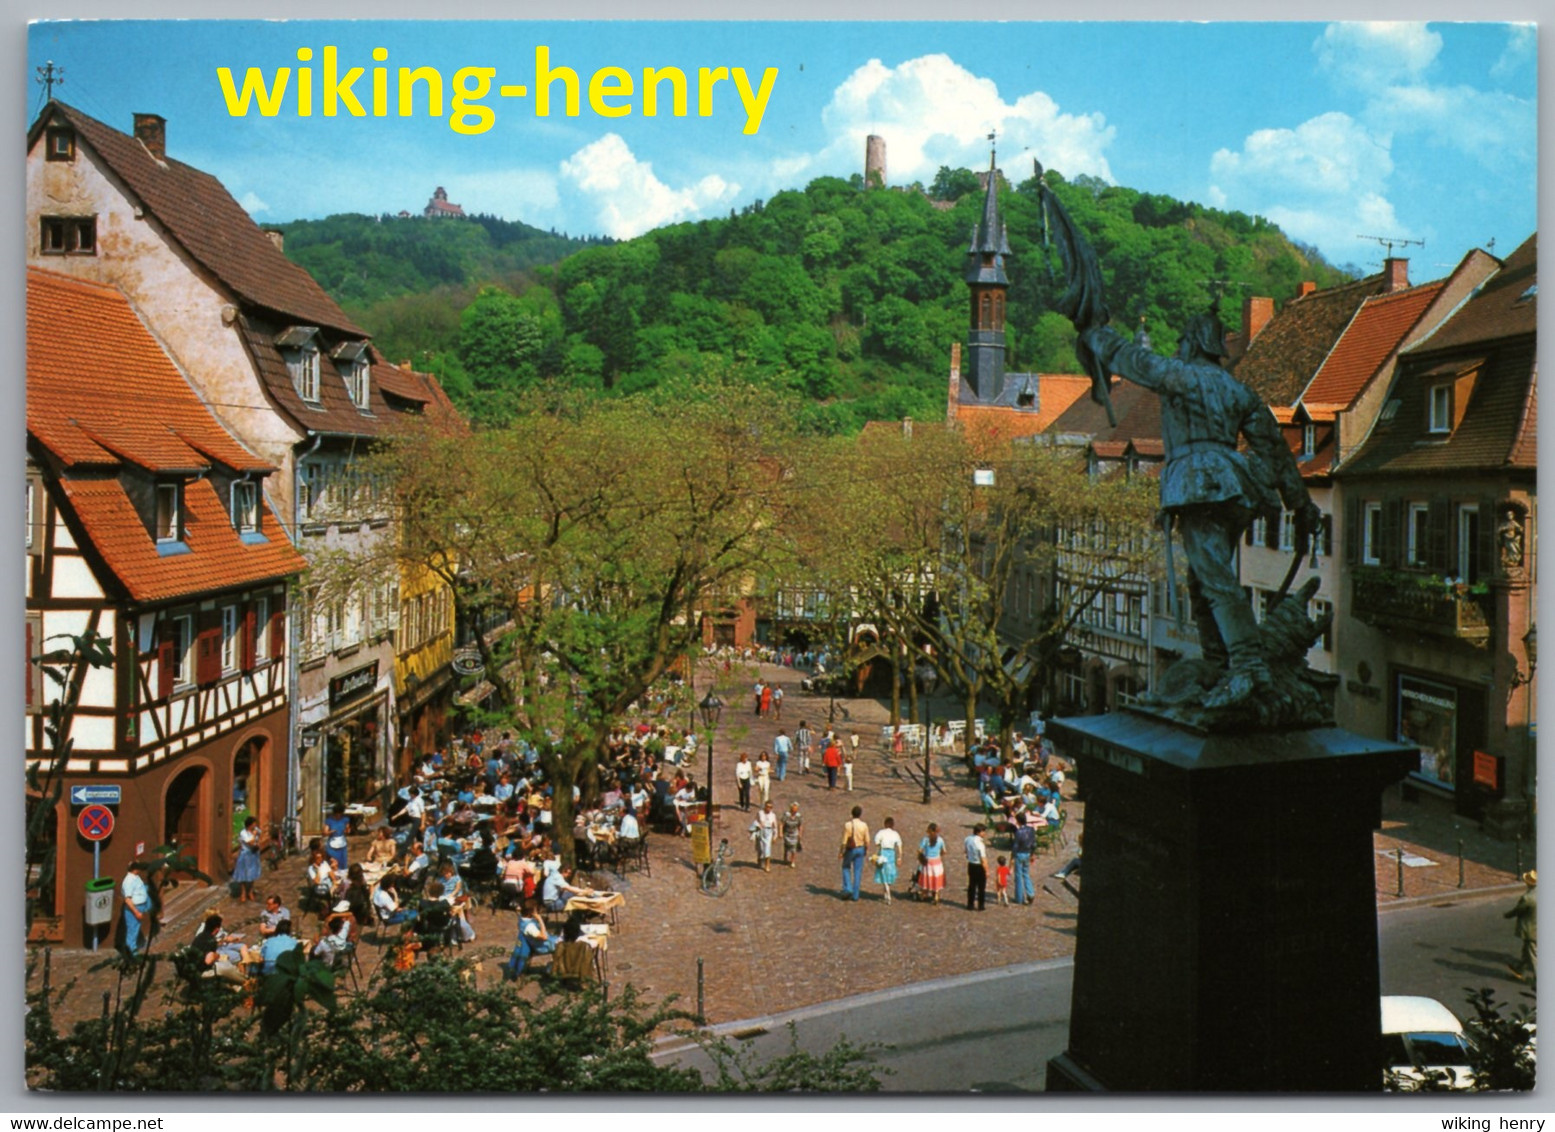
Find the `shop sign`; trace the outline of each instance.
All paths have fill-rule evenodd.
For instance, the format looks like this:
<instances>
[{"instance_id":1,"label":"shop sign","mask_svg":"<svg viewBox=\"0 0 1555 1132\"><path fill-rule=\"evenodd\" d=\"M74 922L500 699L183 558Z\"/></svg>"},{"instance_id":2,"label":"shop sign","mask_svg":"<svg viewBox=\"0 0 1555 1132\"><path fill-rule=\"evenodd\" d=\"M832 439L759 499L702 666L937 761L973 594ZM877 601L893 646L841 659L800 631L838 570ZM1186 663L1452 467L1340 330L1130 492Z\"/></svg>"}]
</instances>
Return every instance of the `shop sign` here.
<instances>
[{"instance_id":1,"label":"shop sign","mask_svg":"<svg viewBox=\"0 0 1555 1132\"><path fill-rule=\"evenodd\" d=\"M343 703L360 697L372 691L376 686L379 662L375 659L372 663L332 679L329 685L329 691L331 710Z\"/></svg>"},{"instance_id":2,"label":"shop sign","mask_svg":"<svg viewBox=\"0 0 1555 1132\"><path fill-rule=\"evenodd\" d=\"M461 676L477 676L484 673L484 664L479 650L472 648L458 651L453 656L451 663L452 670Z\"/></svg>"},{"instance_id":3,"label":"shop sign","mask_svg":"<svg viewBox=\"0 0 1555 1132\"><path fill-rule=\"evenodd\" d=\"M1501 788L1500 778L1501 757L1476 749L1473 753L1473 781L1477 784L1485 787L1492 791L1499 792Z\"/></svg>"}]
</instances>

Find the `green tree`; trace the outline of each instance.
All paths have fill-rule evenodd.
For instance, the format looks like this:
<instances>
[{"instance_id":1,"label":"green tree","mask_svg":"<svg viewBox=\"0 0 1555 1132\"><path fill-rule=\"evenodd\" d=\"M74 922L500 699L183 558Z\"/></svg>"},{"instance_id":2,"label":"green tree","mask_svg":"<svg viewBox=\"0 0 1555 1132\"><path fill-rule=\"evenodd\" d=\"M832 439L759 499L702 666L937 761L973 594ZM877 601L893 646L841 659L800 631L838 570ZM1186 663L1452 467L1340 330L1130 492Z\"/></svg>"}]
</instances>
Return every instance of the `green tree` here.
<instances>
[{"instance_id":1,"label":"green tree","mask_svg":"<svg viewBox=\"0 0 1555 1132\"><path fill-rule=\"evenodd\" d=\"M979 192L981 185L977 175L970 170L963 168L953 168L941 165L928 190L930 196L935 200L956 202L966 195Z\"/></svg>"}]
</instances>

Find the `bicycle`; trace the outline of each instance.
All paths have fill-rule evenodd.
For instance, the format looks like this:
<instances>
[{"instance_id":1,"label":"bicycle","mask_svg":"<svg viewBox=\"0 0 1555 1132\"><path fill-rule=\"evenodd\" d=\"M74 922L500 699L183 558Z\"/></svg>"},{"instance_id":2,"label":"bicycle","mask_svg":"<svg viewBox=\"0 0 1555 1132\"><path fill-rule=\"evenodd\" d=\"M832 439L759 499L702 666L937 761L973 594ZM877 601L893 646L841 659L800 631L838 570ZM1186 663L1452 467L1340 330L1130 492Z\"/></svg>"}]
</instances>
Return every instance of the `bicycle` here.
<instances>
[{"instance_id":1,"label":"bicycle","mask_svg":"<svg viewBox=\"0 0 1555 1132\"><path fill-rule=\"evenodd\" d=\"M267 842L263 850L263 856L269 871L274 871L284 859L300 848L300 825L296 818L288 817L278 822L272 822L268 831Z\"/></svg>"},{"instance_id":2,"label":"bicycle","mask_svg":"<svg viewBox=\"0 0 1555 1132\"><path fill-rule=\"evenodd\" d=\"M714 859L702 868L700 880L700 889L704 894L720 897L725 896L732 886L732 870L728 862L733 853L726 838L721 840Z\"/></svg>"}]
</instances>

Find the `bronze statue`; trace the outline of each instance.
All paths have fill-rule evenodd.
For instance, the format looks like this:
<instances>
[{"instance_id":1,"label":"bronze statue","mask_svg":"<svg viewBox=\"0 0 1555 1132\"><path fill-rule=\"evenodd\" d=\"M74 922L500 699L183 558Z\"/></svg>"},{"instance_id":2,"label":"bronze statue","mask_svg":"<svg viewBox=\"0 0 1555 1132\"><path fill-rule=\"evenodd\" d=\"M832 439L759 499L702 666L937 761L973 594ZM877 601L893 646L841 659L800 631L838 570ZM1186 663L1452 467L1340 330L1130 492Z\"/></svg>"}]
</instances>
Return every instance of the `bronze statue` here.
<instances>
[{"instance_id":1,"label":"bronze statue","mask_svg":"<svg viewBox=\"0 0 1555 1132\"><path fill-rule=\"evenodd\" d=\"M1188 585L1204 658L1227 671L1202 699L1203 707L1228 708L1269 687L1271 679L1254 616L1237 574L1236 547L1246 529L1259 514L1278 522L1281 502L1295 514L1297 527L1315 532L1322 516L1312 500L1269 408L1250 390L1222 368L1224 332L1214 315L1197 315L1188 322L1175 357L1163 357L1131 343L1111 327L1095 327L1083 335L1088 348L1111 371L1159 394L1166 463L1161 479L1161 506L1180 532L1188 567ZM1247 451L1238 451L1238 437L1246 439Z\"/></svg>"}]
</instances>

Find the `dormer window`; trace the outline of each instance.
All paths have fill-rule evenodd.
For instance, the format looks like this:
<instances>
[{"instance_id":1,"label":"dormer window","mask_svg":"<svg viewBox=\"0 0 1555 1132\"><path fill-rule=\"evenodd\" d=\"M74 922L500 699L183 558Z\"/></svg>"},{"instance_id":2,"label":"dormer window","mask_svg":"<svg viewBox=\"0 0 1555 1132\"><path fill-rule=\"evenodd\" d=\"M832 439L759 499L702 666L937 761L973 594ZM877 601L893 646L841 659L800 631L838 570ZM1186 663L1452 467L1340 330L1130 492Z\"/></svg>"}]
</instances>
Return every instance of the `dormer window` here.
<instances>
[{"instance_id":1,"label":"dormer window","mask_svg":"<svg viewBox=\"0 0 1555 1132\"><path fill-rule=\"evenodd\" d=\"M316 405L320 399L321 358L316 339L317 327L293 326L277 336L276 342L286 362L298 395L305 401Z\"/></svg>"},{"instance_id":2,"label":"dormer window","mask_svg":"<svg viewBox=\"0 0 1555 1132\"><path fill-rule=\"evenodd\" d=\"M1316 428L1314 424L1309 423L1303 426L1302 441L1302 455L1303 459L1309 459L1315 454L1316 442Z\"/></svg>"},{"instance_id":3,"label":"dormer window","mask_svg":"<svg viewBox=\"0 0 1555 1132\"><path fill-rule=\"evenodd\" d=\"M256 484L250 481L237 481L231 487L231 505L233 525L241 533L257 533L259 528L258 492Z\"/></svg>"},{"instance_id":4,"label":"dormer window","mask_svg":"<svg viewBox=\"0 0 1555 1132\"><path fill-rule=\"evenodd\" d=\"M46 161L72 162L75 155L75 132L67 127L49 127L45 133L46 142L45 149Z\"/></svg>"},{"instance_id":5,"label":"dormer window","mask_svg":"<svg viewBox=\"0 0 1555 1132\"><path fill-rule=\"evenodd\" d=\"M1434 435L1448 435L1452 429L1452 402L1453 387L1449 384L1431 386L1428 392L1428 432Z\"/></svg>"},{"instance_id":6,"label":"dormer window","mask_svg":"<svg viewBox=\"0 0 1555 1132\"><path fill-rule=\"evenodd\" d=\"M182 485L178 483L158 483L155 489L155 514L154 535L157 543L164 544L182 541Z\"/></svg>"},{"instance_id":7,"label":"dormer window","mask_svg":"<svg viewBox=\"0 0 1555 1132\"><path fill-rule=\"evenodd\" d=\"M358 341L343 343L330 353L344 377L348 393L353 403L359 410L367 411L369 407L370 389L370 357L366 342Z\"/></svg>"}]
</instances>

